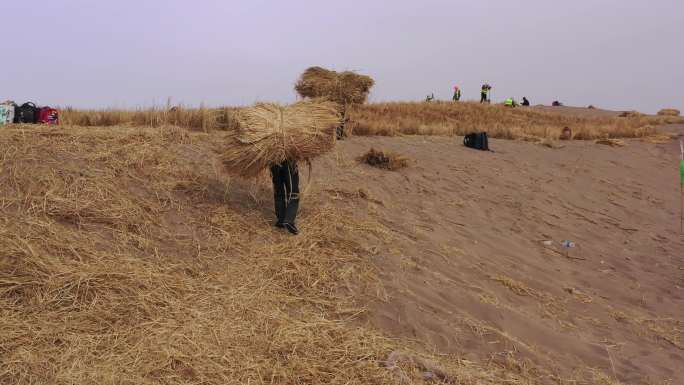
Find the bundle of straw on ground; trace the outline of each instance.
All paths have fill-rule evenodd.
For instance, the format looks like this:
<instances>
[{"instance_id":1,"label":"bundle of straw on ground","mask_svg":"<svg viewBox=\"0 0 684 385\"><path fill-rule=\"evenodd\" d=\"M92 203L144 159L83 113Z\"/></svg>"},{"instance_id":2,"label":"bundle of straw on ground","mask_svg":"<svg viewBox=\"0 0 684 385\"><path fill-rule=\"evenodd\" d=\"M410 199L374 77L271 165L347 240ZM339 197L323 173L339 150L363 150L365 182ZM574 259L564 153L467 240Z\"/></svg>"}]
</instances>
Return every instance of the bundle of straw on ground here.
<instances>
[{"instance_id":1,"label":"bundle of straw on ground","mask_svg":"<svg viewBox=\"0 0 684 385\"><path fill-rule=\"evenodd\" d=\"M633 110L631 111L625 111L619 114L619 117L640 117L644 115L640 112Z\"/></svg>"},{"instance_id":2,"label":"bundle of straw on ground","mask_svg":"<svg viewBox=\"0 0 684 385\"><path fill-rule=\"evenodd\" d=\"M677 109L667 108L665 109L661 109L658 113L659 116L680 116L681 111Z\"/></svg>"},{"instance_id":3,"label":"bundle of straw on ground","mask_svg":"<svg viewBox=\"0 0 684 385\"><path fill-rule=\"evenodd\" d=\"M374 167L392 171L400 169L408 166L408 158L393 152L378 150L371 148L368 152L359 158L360 161Z\"/></svg>"},{"instance_id":4,"label":"bundle of straw on ground","mask_svg":"<svg viewBox=\"0 0 684 385\"><path fill-rule=\"evenodd\" d=\"M339 73L334 71L325 69L321 67L309 67L301 76L300 80L296 83L295 88L299 95L305 98L326 98L343 106L351 104L362 104L366 102L369 93L374 84L374 80L368 76L359 74L349 71Z\"/></svg>"},{"instance_id":5,"label":"bundle of straw on ground","mask_svg":"<svg viewBox=\"0 0 684 385\"><path fill-rule=\"evenodd\" d=\"M237 129L230 132L228 136L228 145L223 155L223 162L230 173L245 177L257 176L260 172L274 164L279 164L286 160L308 160L330 151L335 146L335 131L341 123L341 117L336 104L328 101L312 100L299 102L289 106L283 106L271 103L260 103L250 108L243 109L236 115Z\"/></svg>"}]
</instances>

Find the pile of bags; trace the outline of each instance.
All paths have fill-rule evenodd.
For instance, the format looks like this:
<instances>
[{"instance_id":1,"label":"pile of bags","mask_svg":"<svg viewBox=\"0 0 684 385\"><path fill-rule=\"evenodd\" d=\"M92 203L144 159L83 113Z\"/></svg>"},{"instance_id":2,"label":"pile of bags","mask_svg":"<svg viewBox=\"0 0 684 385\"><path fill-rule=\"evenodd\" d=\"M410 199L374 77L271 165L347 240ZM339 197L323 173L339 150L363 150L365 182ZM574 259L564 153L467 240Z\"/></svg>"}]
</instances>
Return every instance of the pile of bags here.
<instances>
[{"instance_id":1,"label":"pile of bags","mask_svg":"<svg viewBox=\"0 0 684 385\"><path fill-rule=\"evenodd\" d=\"M49 106L37 107L34 103L30 102L25 103L20 106L11 101L8 101L0 103L0 125L15 123L44 124L55 125L59 124L59 111Z\"/></svg>"}]
</instances>

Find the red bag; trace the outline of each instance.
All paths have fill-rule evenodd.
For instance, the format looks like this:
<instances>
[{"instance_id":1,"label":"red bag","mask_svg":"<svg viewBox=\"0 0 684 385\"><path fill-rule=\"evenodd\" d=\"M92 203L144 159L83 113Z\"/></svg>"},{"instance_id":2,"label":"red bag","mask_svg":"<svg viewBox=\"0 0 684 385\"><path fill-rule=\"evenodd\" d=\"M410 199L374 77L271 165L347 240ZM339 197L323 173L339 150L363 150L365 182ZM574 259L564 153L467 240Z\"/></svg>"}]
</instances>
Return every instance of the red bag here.
<instances>
[{"instance_id":1,"label":"red bag","mask_svg":"<svg viewBox=\"0 0 684 385\"><path fill-rule=\"evenodd\" d=\"M53 108L49 107L43 107L39 109L38 119L38 123L46 124L51 125L59 125L59 115L57 110Z\"/></svg>"}]
</instances>

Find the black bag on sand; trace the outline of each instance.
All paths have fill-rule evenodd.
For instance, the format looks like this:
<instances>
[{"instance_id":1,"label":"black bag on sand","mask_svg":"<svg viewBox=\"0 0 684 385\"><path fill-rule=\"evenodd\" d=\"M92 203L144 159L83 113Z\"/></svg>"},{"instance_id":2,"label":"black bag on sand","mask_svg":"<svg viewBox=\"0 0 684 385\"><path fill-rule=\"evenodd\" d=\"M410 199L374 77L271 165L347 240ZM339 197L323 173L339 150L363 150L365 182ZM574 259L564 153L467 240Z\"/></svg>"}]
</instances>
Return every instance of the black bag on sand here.
<instances>
[{"instance_id":1,"label":"black bag on sand","mask_svg":"<svg viewBox=\"0 0 684 385\"><path fill-rule=\"evenodd\" d=\"M35 104L31 102L28 102L23 104L15 109L15 118L14 116L15 123L36 123L38 119L39 112L39 108L37 108Z\"/></svg>"},{"instance_id":2,"label":"black bag on sand","mask_svg":"<svg viewBox=\"0 0 684 385\"><path fill-rule=\"evenodd\" d=\"M489 151L487 132L480 132L478 133L472 133L465 135L464 140L464 146L471 148L485 151Z\"/></svg>"}]
</instances>

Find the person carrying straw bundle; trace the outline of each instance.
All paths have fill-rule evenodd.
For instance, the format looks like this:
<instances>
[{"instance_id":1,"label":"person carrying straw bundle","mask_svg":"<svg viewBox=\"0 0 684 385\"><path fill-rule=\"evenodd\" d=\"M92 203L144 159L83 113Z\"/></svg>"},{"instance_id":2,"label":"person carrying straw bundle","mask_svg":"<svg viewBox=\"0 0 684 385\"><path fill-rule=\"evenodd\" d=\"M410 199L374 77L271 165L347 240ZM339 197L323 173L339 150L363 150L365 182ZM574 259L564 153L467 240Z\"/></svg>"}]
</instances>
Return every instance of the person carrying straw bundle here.
<instances>
[{"instance_id":1,"label":"person carrying straw bundle","mask_svg":"<svg viewBox=\"0 0 684 385\"><path fill-rule=\"evenodd\" d=\"M270 103L259 103L252 107L242 109L236 113L237 128L229 133L227 149L221 157L228 172L243 177L256 177L266 169L270 170L273 184L276 219L276 227L287 229L291 234L298 234L298 229L295 222L300 200L299 193L299 176L297 162L310 160L332 150L335 144L335 132L341 121L338 105L330 101L306 100L287 106Z\"/></svg>"},{"instance_id":2,"label":"person carrying straw bundle","mask_svg":"<svg viewBox=\"0 0 684 385\"><path fill-rule=\"evenodd\" d=\"M299 231L295 223L299 205L299 175L297 161L287 159L281 163L272 165L270 169L271 173L274 192L274 197L275 211L277 219L275 227L287 229L292 235L297 235Z\"/></svg>"}]
</instances>

